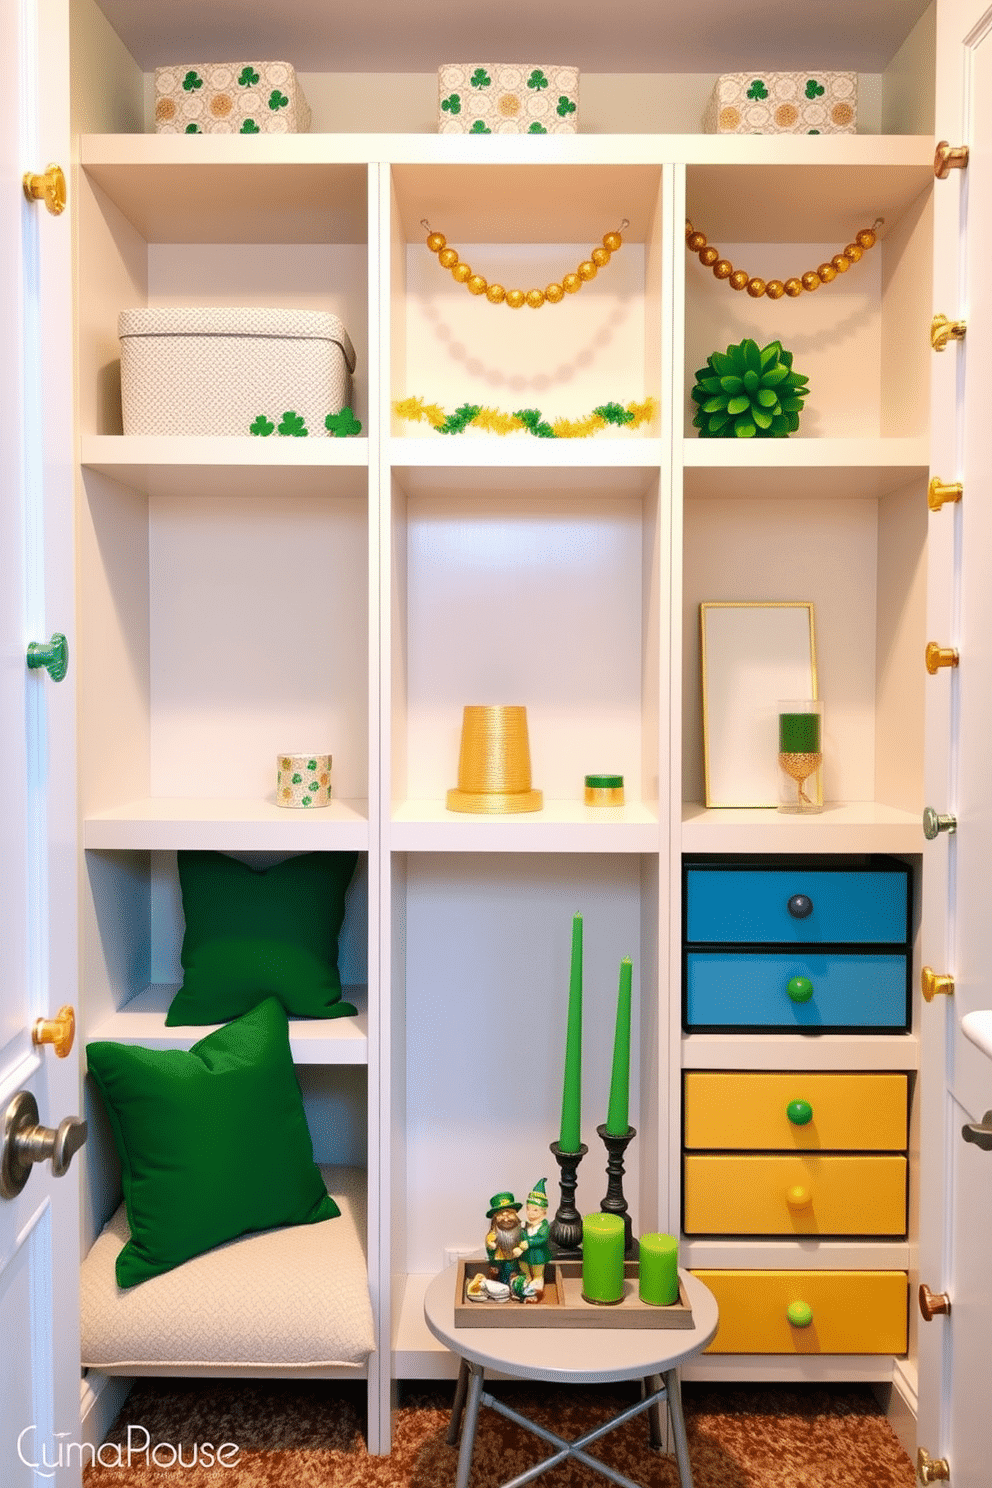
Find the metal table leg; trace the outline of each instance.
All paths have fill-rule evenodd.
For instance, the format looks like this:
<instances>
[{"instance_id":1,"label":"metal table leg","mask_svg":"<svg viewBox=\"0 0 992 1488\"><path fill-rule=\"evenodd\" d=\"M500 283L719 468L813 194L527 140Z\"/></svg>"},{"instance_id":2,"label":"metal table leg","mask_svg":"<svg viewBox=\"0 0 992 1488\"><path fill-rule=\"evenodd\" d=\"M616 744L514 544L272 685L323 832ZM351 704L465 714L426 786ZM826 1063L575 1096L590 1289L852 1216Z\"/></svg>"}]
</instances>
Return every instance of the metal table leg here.
<instances>
[{"instance_id":1,"label":"metal table leg","mask_svg":"<svg viewBox=\"0 0 992 1488\"><path fill-rule=\"evenodd\" d=\"M663 1377L666 1388L675 1454L678 1465L681 1488L693 1488L684 1419L681 1400L680 1382L675 1369L664 1372Z\"/></svg>"},{"instance_id":2,"label":"metal table leg","mask_svg":"<svg viewBox=\"0 0 992 1488\"><path fill-rule=\"evenodd\" d=\"M446 1444L455 1445L458 1439L462 1416L465 1406L468 1384L469 1370L466 1360L459 1359L459 1368L454 1399L446 1437Z\"/></svg>"},{"instance_id":3,"label":"metal table leg","mask_svg":"<svg viewBox=\"0 0 992 1488\"><path fill-rule=\"evenodd\" d=\"M458 1460L455 1488L468 1488L469 1479L483 1385L483 1370L481 1366L472 1363L466 1365L468 1376L467 1398L464 1422Z\"/></svg>"}]
</instances>

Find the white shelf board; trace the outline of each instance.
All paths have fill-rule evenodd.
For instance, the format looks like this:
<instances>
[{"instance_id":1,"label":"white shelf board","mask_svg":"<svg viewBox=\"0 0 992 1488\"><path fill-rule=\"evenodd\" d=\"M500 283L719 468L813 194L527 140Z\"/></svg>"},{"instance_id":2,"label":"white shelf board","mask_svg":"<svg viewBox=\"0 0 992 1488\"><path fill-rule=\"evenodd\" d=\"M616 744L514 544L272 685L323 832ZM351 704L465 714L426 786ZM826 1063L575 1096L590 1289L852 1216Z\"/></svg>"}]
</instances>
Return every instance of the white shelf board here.
<instances>
[{"instance_id":1,"label":"white shelf board","mask_svg":"<svg viewBox=\"0 0 992 1488\"><path fill-rule=\"evenodd\" d=\"M928 478L929 451L927 438L743 440L716 440L685 437L682 447L684 493L687 499L715 497L806 499L879 497Z\"/></svg>"},{"instance_id":2,"label":"white shelf board","mask_svg":"<svg viewBox=\"0 0 992 1488\"><path fill-rule=\"evenodd\" d=\"M753 1385L757 1383L891 1383L893 1376L893 1357L889 1355L736 1355L713 1353L698 1356L679 1369L683 1381L725 1383L740 1382Z\"/></svg>"},{"instance_id":3,"label":"white shelf board","mask_svg":"<svg viewBox=\"0 0 992 1488\"><path fill-rule=\"evenodd\" d=\"M333 800L329 806L311 811L280 808L271 802L221 798L149 797L85 816L83 830L86 849L141 849L150 850L195 849L245 851L369 850L369 827L366 801Z\"/></svg>"},{"instance_id":4,"label":"white shelf board","mask_svg":"<svg viewBox=\"0 0 992 1488\"><path fill-rule=\"evenodd\" d=\"M164 1020L168 1006L178 989L178 984L152 984L138 993L119 1010L105 1018L87 1033L87 1040L107 1040L159 1050L186 1050L222 1025L166 1027ZM365 1065L368 1061L368 994L365 986L344 986L343 999L358 1007L358 1015L329 1019L289 1019L290 1045L296 1064L335 1065Z\"/></svg>"},{"instance_id":5,"label":"white shelf board","mask_svg":"<svg viewBox=\"0 0 992 1488\"><path fill-rule=\"evenodd\" d=\"M368 235L368 161L377 159L370 136L312 135L262 136L82 135L79 160L86 175L106 193L147 242L248 243L365 243Z\"/></svg>"},{"instance_id":6,"label":"white shelf board","mask_svg":"<svg viewBox=\"0 0 992 1488\"><path fill-rule=\"evenodd\" d=\"M684 1070L795 1070L800 1072L841 1070L882 1071L910 1071L919 1068L919 1043L914 1034L811 1034L798 1028L790 1033L766 1034L688 1034L682 1038L681 1063Z\"/></svg>"},{"instance_id":7,"label":"white shelf board","mask_svg":"<svg viewBox=\"0 0 992 1488\"><path fill-rule=\"evenodd\" d=\"M679 1245L679 1264L690 1269L704 1269L845 1270L907 1270L910 1264L911 1250L908 1241L825 1240L803 1235L788 1238L754 1241L738 1237L711 1239L681 1238Z\"/></svg>"},{"instance_id":8,"label":"white shelf board","mask_svg":"<svg viewBox=\"0 0 992 1488\"><path fill-rule=\"evenodd\" d=\"M458 1362L456 1356L443 1346L428 1329L424 1317L424 1299L427 1288L434 1279L434 1274L394 1274L392 1297L392 1373L394 1378L453 1378L457 1376Z\"/></svg>"},{"instance_id":9,"label":"white shelf board","mask_svg":"<svg viewBox=\"0 0 992 1488\"><path fill-rule=\"evenodd\" d=\"M546 801L542 811L507 815L480 815L447 811L444 801L408 801L394 808L389 830L389 846L394 851L465 852L618 853L657 853L661 847L657 814L645 805L634 803L623 807L595 808L578 801Z\"/></svg>"},{"instance_id":10,"label":"white shelf board","mask_svg":"<svg viewBox=\"0 0 992 1488\"><path fill-rule=\"evenodd\" d=\"M395 436L388 441L388 460L403 485L410 493L425 489L465 489L466 475L471 474L471 493L479 498L506 490L601 490L617 495L640 494L657 478L663 457L662 442L658 438L620 437L556 440L537 439L527 433L499 436L468 433L459 436L427 435Z\"/></svg>"},{"instance_id":11,"label":"white shelf board","mask_svg":"<svg viewBox=\"0 0 992 1488\"><path fill-rule=\"evenodd\" d=\"M804 817L767 808L708 808L698 803L682 804L682 852L717 853L921 853L923 845L921 814L871 802L827 803L819 814Z\"/></svg>"},{"instance_id":12,"label":"white shelf board","mask_svg":"<svg viewBox=\"0 0 992 1488\"><path fill-rule=\"evenodd\" d=\"M95 470L127 487L152 495L203 497L256 495L273 498L312 494L352 494L366 490L370 443L367 438L294 439L275 436L191 437L91 435L80 438L80 461L84 468Z\"/></svg>"}]
</instances>

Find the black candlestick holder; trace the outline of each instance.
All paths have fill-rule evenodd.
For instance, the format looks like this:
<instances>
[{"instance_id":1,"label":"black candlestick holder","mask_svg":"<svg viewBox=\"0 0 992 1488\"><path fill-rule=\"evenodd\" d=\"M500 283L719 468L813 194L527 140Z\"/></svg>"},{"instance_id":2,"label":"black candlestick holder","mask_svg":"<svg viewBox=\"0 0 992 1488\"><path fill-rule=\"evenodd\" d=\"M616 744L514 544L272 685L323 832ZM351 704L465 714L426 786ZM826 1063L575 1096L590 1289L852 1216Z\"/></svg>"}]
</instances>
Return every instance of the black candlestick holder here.
<instances>
[{"instance_id":1,"label":"black candlestick holder","mask_svg":"<svg viewBox=\"0 0 992 1488\"><path fill-rule=\"evenodd\" d=\"M563 1152L557 1142L552 1142L550 1149L560 1169L560 1202L550 1229L551 1251L557 1257L578 1257L581 1253L582 1229L582 1218L575 1206L574 1197L577 1185L577 1166L588 1151L587 1145L581 1144L577 1152Z\"/></svg>"},{"instance_id":2,"label":"black candlestick holder","mask_svg":"<svg viewBox=\"0 0 992 1488\"><path fill-rule=\"evenodd\" d=\"M632 1224L623 1190L624 1154L627 1146L637 1133L631 1126L624 1135L609 1134L605 1124L596 1128L607 1149L608 1157L607 1166L608 1184L607 1193L600 1205L601 1212L616 1214L623 1219L625 1230L625 1255L629 1257L635 1255L636 1245L632 1231Z\"/></svg>"}]
</instances>

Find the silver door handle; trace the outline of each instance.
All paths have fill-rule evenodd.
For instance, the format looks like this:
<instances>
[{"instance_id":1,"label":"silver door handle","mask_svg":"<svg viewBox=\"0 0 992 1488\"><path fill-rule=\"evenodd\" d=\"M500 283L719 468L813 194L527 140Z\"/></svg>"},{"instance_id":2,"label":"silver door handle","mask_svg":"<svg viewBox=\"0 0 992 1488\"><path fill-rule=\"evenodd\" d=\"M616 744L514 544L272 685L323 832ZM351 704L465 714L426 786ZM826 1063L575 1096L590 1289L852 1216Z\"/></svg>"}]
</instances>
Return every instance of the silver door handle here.
<instances>
[{"instance_id":1,"label":"silver door handle","mask_svg":"<svg viewBox=\"0 0 992 1488\"><path fill-rule=\"evenodd\" d=\"M87 1123L77 1117L66 1117L55 1130L40 1126L38 1106L31 1092L22 1091L13 1097L3 1114L2 1143L0 1150L0 1198L13 1199L24 1189L33 1164L51 1159L53 1176L62 1177L68 1169L73 1156L85 1143L88 1132Z\"/></svg>"},{"instance_id":2,"label":"silver door handle","mask_svg":"<svg viewBox=\"0 0 992 1488\"><path fill-rule=\"evenodd\" d=\"M983 1150L992 1152L992 1110L985 1113L980 1124L976 1123L965 1124L962 1128L962 1136L965 1141L977 1145Z\"/></svg>"}]
</instances>

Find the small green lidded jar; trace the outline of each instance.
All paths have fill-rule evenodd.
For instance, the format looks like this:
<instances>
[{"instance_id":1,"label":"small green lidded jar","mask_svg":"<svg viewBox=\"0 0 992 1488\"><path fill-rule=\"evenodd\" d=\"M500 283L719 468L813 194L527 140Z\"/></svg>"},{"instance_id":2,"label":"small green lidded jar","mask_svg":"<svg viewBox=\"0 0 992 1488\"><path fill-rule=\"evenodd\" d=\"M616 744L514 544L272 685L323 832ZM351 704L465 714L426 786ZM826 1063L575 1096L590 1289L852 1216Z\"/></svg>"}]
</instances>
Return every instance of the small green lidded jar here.
<instances>
[{"instance_id":1,"label":"small green lidded jar","mask_svg":"<svg viewBox=\"0 0 992 1488\"><path fill-rule=\"evenodd\" d=\"M822 745L823 703L816 699L792 699L778 702L778 719L779 811L798 814L813 814L822 810L823 802L822 779Z\"/></svg>"},{"instance_id":2,"label":"small green lidded jar","mask_svg":"<svg viewBox=\"0 0 992 1488\"><path fill-rule=\"evenodd\" d=\"M585 792L584 797L586 806L624 806L624 778L622 774L589 774L584 777Z\"/></svg>"}]
</instances>

